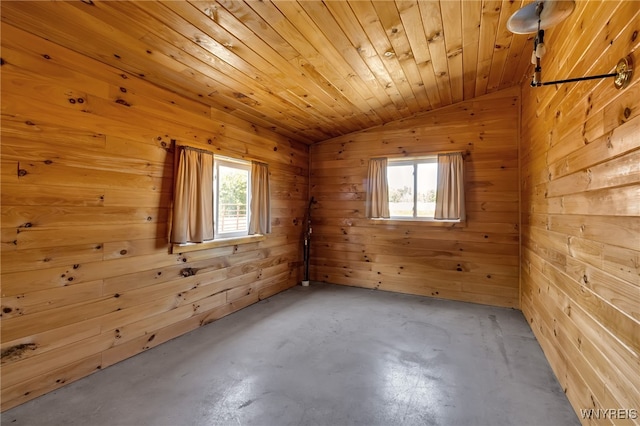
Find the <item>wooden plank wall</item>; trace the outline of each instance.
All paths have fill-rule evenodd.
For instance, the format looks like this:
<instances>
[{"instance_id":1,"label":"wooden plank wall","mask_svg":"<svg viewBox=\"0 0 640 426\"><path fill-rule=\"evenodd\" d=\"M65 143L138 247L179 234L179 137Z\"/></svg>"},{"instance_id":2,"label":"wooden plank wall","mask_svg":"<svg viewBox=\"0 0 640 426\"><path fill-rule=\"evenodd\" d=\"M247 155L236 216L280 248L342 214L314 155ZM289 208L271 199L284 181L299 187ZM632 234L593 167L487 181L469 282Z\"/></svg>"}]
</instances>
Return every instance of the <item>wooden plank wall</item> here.
<instances>
[{"instance_id":1,"label":"wooden plank wall","mask_svg":"<svg viewBox=\"0 0 640 426\"><path fill-rule=\"evenodd\" d=\"M637 69L631 86L621 91L615 90L612 79L591 81L532 89L525 83L522 88L522 199L523 247L521 304L523 311L577 414L582 419L581 409L640 410L640 78ZM611 72L618 59L634 51L637 64L640 24L640 10L637 2L605 2L577 2L577 9L567 21L546 33L548 54L543 61L543 81ZM622 411L623 418L584 418L583 424L640 424L640 419L631 420L628 411Z\"/></svg>"},{"instance_id":2,"label":"wooden plank wall","mask_svg":"<svg viewBox=\"0 0 640 426\"><path fill-rule=\"evenodd\" d=\"M296 284L301 279L302 223L308 197L308 147L201 104L155 87L137 76L127 74L8 25L2 25L2 172L1 177L2 215L2 410L9 408L145 350ZM186 141L228 156L266 161L271 167L273 233L265 241L180 254L170 254L166 236L172 189L173 159L172 140ZM183 269L192 268L197 274L183 277Z\"/></svg>"},{"instance_id":3,"label":"wooden plank wall","mask_svg":"<svg viewBox=\"0 0 640 426\"><path fill-rule=\"evenodd\" d=\"M375 128L313 145L311 149L311 193L318 201L313 210L312 259L312 279L341 284L503 306L518 307L519 291L519 206L518 173L519 89L516 87ZM374 157L416 156L454 150L469 151L465 163L466 178L467 226L444 227L422 222L409 222L372 220L365 218L365 183L368 159Z\"/></svg>"}]
</instances>

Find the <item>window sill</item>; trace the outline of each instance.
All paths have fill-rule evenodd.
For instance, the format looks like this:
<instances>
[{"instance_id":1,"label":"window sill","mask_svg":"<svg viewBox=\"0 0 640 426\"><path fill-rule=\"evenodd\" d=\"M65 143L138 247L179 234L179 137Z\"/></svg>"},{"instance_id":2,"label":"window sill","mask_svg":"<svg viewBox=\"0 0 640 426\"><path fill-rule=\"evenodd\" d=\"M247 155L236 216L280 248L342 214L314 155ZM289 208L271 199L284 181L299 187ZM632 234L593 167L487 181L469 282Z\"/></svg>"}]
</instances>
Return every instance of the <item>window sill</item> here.
<instances>
[{"instance_id":1,"label":"window sill","mask_svg":"<svg viewBox=\"0 0 640 426\"><path fill-rule=\"evenodd\" d=\"M215 248L246 244L262 241L266 240L266 236L262 234L257 234L255 235L220 239L199 243L173 244L171 252L174 253L184 253Z\"/></svg>"},{"instance_id":2,"label":"window sill","mask_svg":"<svg viewBox=\"0 0 640 426\"><path fill-rule=\"evenodd\" d=\"M456 221L438 220L423 218L401 218L393 217L391 218L374 218L370 219L374 225L401 225L414 224L422 226L433 227L460 228L466 227L466 221Z\"/></svg>"}]
</instances>

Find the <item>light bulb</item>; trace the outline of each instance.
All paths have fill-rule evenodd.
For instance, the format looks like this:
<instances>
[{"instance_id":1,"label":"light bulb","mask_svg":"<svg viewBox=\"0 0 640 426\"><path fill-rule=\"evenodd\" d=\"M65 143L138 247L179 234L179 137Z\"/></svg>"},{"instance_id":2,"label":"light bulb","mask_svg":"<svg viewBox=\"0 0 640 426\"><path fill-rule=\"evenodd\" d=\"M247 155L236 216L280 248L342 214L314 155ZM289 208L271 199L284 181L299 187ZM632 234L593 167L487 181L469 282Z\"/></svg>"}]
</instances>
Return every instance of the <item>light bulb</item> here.
<instances>
[{"instance_id":1,"label":"light bulb","mask_svg":"<svg viewBox=\"0 0 640 426\"><path fill-rule=\"evenodd\" d=\"M536 50L532 51L531 59L531 63L534 65L538 64L537 63L536 51L534 51Z\"/></svg>"},{"instance_id":2,"label":"light bulb","mask_svg":"<svg viewBox=\"0 0 640 426\"><path fill-rule=\"evenodd\" d=\"M546 48L544 44L545 43L538 43L536 47L535 54L536 57L538 58L542 58L546 53Z\"/></svg>"}]
</instances>

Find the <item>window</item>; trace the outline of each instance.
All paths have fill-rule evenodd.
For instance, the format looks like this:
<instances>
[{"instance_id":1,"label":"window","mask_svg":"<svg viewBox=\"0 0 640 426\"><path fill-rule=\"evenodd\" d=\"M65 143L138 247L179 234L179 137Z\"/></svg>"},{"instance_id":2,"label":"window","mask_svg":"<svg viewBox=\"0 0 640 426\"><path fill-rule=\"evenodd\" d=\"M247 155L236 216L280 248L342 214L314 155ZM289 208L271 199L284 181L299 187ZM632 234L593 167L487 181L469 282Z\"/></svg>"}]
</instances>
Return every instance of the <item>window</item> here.
<instances>
[{"instance_id":1,"label":"window","mask_svg":"<svg viewBox=\"0 0 640 426\"><path fill-rule=\"evenodd\" d=\"M386 158L370 158L365 186L367 192L366 205L366 217L374 219L422 220L437 222L465 222L464 169L464 156L460 151L450 153L441 153L436 156L408 159L390 160Z\"/></svg>"},{"instance_id":2,"label":"window","mask_svg":"<svg viewBox=\"0 0 640 426\"><path fill-rule=\"evenodd\" d=\"M176 155L170 241L181 252L261 240L271 231L270 211L269 167L264 163L214 156L211 152L187 146L176 146ZM185 245L191 246L185 249Z\"/></svg>"},{"instance_id":3,"label":"window","mask_svg":"<svg viewBox=\"0 0 640 426\"><path fill-rule=\"evenodd\" d=\"M389 208L391 218L419 218L434 219L437 187L437 161L435 157L421 159L397 161L389 161L387 167L387 173L389 197Z\"/></svg>"},{"instance_id":4,"label":"window","mask_svg":"<svg viewBox=\"0 0 640 426\"><path fill-rule=\"evenodd\" d=\"M251 166L249 162L225 158L215 157L214 164L215 170L214 175L215 223L215 238L226 238L248 235L249 211L250 177Z\"/></svg>"}]
</instances>

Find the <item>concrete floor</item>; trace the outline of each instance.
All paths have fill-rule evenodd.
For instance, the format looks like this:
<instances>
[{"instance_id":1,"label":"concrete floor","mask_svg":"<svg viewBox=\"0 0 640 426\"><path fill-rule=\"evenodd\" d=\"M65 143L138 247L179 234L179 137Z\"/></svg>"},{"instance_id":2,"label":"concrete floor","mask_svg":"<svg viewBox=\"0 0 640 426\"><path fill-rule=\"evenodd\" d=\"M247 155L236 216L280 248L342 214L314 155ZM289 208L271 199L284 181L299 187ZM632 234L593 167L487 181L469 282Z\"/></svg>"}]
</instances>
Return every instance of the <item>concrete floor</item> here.
<instances>
[{"instance_id":1,"label":"concrete floor","mask_svg":"<svg viewBox=\"0 0 640 426\"><path fill-rule=\"evenodd\" d=\"M2 425L94 426L107 425L352 425L580 425L520 311L316 283L308 287L299 286L2 414Z\"/></svg>"}]
</instances>

